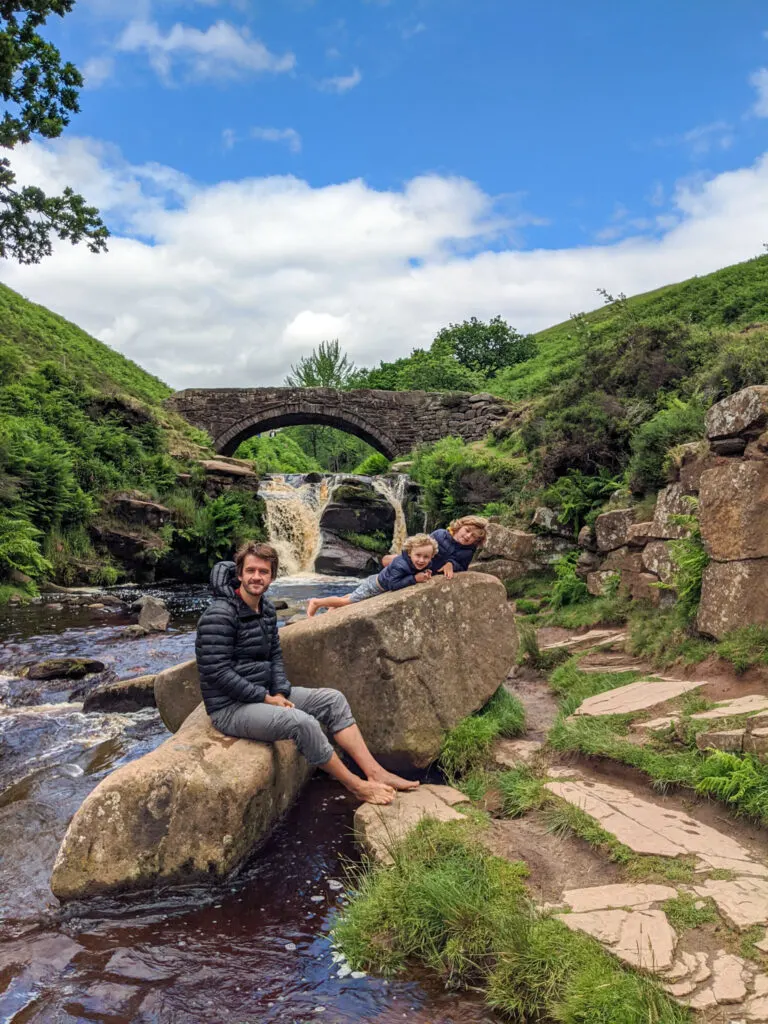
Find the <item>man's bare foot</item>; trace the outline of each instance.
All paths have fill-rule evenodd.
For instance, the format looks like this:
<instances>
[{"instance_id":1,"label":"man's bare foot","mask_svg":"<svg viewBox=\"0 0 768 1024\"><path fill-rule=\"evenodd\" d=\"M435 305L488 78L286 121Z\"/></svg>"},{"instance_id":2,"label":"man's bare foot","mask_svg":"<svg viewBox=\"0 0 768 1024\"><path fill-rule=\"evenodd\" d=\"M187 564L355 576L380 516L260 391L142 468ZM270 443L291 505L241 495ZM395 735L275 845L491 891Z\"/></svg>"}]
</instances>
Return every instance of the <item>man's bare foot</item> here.
<instances>
[{"instance_id":1,"label":"man's bare foot","mask_svg":"<svg viewBox=\"0 0 768 1024\"><path fill-rule=\"evenodd\" d=\"M417 789L420 784L418 781L407 780L381 768L368 776L369 780L387 785L399 791L411 791Z\"/></svg>"},{"instance_id":2,"label":"man's bare foot","mask_svg":"<svg viewBox=\"0 0 768 1024\"><path fill-rule=\"evenodd\" d=\"M319 606L319 599L310 599L307 606L307 617L313 617L316 613Z\"/></svg>"},{"instance_id":3,"label":"man's bare foot","mask_svg":"<svg viewBox=\"0 0 768 1024\"><path fill-rule=\"evenodd\" d=\"M370 780L360 780L349 786L350 791L359 799L365 802L380 805L387 805L392 803L396 795L394 788L387 784L378 781Z\"/></svg>"}]
</instances>

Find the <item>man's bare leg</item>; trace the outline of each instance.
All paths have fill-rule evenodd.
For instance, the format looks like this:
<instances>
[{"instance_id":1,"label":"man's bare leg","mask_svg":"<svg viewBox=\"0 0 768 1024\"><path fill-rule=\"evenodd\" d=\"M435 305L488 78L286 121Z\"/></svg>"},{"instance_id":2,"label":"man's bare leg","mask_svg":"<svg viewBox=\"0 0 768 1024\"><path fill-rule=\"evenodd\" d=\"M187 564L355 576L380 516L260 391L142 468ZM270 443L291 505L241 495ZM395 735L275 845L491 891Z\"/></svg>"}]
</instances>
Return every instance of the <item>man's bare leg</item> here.
<instances>
[{"instance_id":1,"label":"man's bare leg","mask_svg":"<svg viewBox=\"0 0 768 1024\"><path fill-rule=\"evenodd\" d=\"M420 782L407 780L385 770L375 759L369 750L357 725L352 725L334 734L333 739L356 763L364 773L369 782L381 783L400 791L409 791L418 788Z\"/></svg>"},{"instance_id":2,"label":"man's bare leg","mask_svg":"<svg viewBox=\"0 0 768 1024\"><path fill-rule=\"evenodd\" d=\"M309 601L307 607L307 617L313 617L319 609L323 607L333 609L346 606L350 603L348 595L343 597L314 598Z\"/></svg>"},{"instance_id":3,"label":"man's bare leg","mask_svg":"<svg viewBox=\"0 0 768 1024\"><path fill-rule=\"evenodd\" d=\"M392 803L396 795L395 788L391 785L381 781L372 779L364 780L353 774L343 763L336 753L333 753L329 761L319 767L335 779L360 800L374 804L384 805Z\"/></svg>"}]
</instances>

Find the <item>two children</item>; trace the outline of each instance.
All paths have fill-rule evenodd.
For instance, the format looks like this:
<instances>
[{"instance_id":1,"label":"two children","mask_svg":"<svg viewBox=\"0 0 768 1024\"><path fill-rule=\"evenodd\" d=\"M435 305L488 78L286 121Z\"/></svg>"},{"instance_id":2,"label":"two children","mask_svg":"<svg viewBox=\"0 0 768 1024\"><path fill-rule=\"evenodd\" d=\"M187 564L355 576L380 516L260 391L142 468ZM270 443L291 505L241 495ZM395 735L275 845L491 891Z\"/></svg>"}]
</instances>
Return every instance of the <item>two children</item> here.
<instances>
[{"instance_id":1,"label":"two children","mask_svg":"<svg viewBox=\"0 0 768 1024\"><path fill-rule=\"evenodd\" d=\"M383 567L382 571L365 579L352 593L343 597L333 597L310 599L307 609L307 617L313 617L320 608L333 609L361 601L385 592L395 591L417 583L425 582L439 572L450 580L455 572L466 571L478 546L484 544L488 522L480 516L465 516L451 523L447 530L439 528L430 535L418 534L407 539L402 553L396 556L388 555L382 559Z\"/></svg>"}]
</instances>

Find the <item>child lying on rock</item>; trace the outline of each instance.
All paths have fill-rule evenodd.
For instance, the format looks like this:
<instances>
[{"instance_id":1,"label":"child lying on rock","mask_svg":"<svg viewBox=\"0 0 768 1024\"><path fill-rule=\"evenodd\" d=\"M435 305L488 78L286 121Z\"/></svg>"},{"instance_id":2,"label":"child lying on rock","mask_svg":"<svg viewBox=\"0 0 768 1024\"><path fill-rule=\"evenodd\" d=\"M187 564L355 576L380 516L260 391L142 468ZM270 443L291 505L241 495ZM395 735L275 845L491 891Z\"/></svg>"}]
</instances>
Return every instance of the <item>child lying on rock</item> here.
<instances>
[{"instance_id":1,"label":"child lying on rock","mask_svg":"<svg viewBox=\"0 0 768 1024\"><path fill-rule=\"evenodd\" d=\"M430 536L436 542L438 550L429 567L432 574L440 573L450 580L455 572L467 571L477 549L485 543L488 522L485 518L474 515L468 515L451 522L447 529L436 529ZM394 556L388 555L381 560L385 567L391 563Z\"/></svg>"},{"instance_id":2,"label":"child lying on rock","mask_svg":"<svg viewBox=\"0 0 768 1024\"><path fill-rule=\"evenodd\" d=\"M432 577L430 563L438 553L438 542L425 533L409 537L405 542L403 552L399 555L390 557L382 571L367 578L351 593L343 597L331 597L310 599L307 609L307 617L313 617L320 608L334 609L362 601L386 592L396 591L415 584L425 582Z\"/></svg>"}]
</instances>

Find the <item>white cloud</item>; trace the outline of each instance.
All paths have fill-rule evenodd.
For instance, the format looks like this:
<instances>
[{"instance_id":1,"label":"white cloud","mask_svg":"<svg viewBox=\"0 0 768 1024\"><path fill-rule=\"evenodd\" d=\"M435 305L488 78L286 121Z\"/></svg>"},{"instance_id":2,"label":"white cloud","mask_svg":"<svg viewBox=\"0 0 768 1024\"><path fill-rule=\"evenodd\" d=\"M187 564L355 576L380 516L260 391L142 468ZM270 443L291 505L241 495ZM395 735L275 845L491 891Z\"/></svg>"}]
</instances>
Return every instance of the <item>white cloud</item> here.
<instances>
[{"instance_id":1,"label":"white cloud","mask_svg":"<svg viewBox=\"0 0 768 1024\"><path fill-rule=\"evenodd\" d=\"M99 87L113 75L115 62L112 56L105 55L88 59L81 70L84 78L85 87L90 89Z\"/></svg>"},{"instance_id":2,"label":"white cloud","mask_svg":"<svg viewBox=\"0 0 768 1024\"><path fill-rule=\"evenodd\" d=\"M295 56L290 52L280 56L272 53L260 40L252 38L246 28L238 28L227 21L219 21L203 30L177 22L164 34L155 22L144 20L132 20L127 26L116 43L116 49L125 52L145 52L152 66L162 79L169 80L175 59L182 62L195 77L223 78L232 77L249 72L257 73L264 72L279 73L289 71L296 65Z\"/></svg>"},{"instance_id":3,"label":"white cloud","mask_svg":"<svg viewBox=\"0 0 768 1024\"><path fill-rule=\"evenodd\" d=\"M716 121L708 124L697 126L683 133L676 135L655 140L655 145L663 147L683 145L689 148L692 155L697 156L705 155L714 149L727 150L732 146L734 139L734 133L732 125L723 121Z\"/></svg>"},{"instance_id":4,"label":"white cloud","mask_svg":"<svg viewBox=\"0 0 768 1024\"><path fill-rule=\"evenodd\" d=\"M474 315L487 319L498 312L521 331L536 330L596 305L596 287L633 294L714 269L761 253L768 219L768 153L750 167L679 185L669 200L670 219L661 233L635 235L615 243L554 250L517 250L500 243L506 229L492 198L468 180L431 175L415 178L398 190L377 190L358 180L315 188L294 177L253 178L202 186L165 166L127 164L113 147L73 137L45 146L33 142L13 154L21 180L57 191L68 182L97 204L120 233L111 238L109 253L95 256L82 246L57 245L54 256L35 267L3 265L4 282L76 322L176 387L279 384L293 361L324 338L338 337L358 365L406 355L415 345L427 345L441 326Z\"/></svg>"},{"instance_id":5,"label":"white cloud","mask_svg":"<svg viewBox=\"0 0 768 1024\"><path fill-rule=\"evenodd\" d=\"M362 81L362 74L356 66L348 76L334 76L323 79L318 83L318 88L324 91L337 93L339 94L344 93L356 87Z\"/></svg>"},{"instance_id":6,"label":"white cloud","mask_svg":"<svg viewBox=\"0 0 768 1024\"><path fill-rule=\"evenodd\" d=\"M427 26L422 20L414 25L405 27L401 31L401 35L404 40L407 40L426 31Z\"/></svg>"},{"instance_id":7,"label":"white cloud","mask_svg":"<svg viewBox=\"0 0 768 1024\"><path fill-rule=\"evenodd\" d=\"M768 68L764 67L759 69L750 76L750 83L755 89L757 93L757 98L752 109L752 113L759 117L768 117Z\"/></svg>"},{"instance_id":8,"label":"white cloud","mask_svg":"<svg viewBox=\"0 0 768 1024\"><path fill-rule=\"evenodd\" d=\"M265 127L253 127L250 133L253 138L262 141L276 143L285 142L293 153L300 153L302 146L302 142L300 134L293 128L280 129Z\"/></svg>"}]
</instances>

